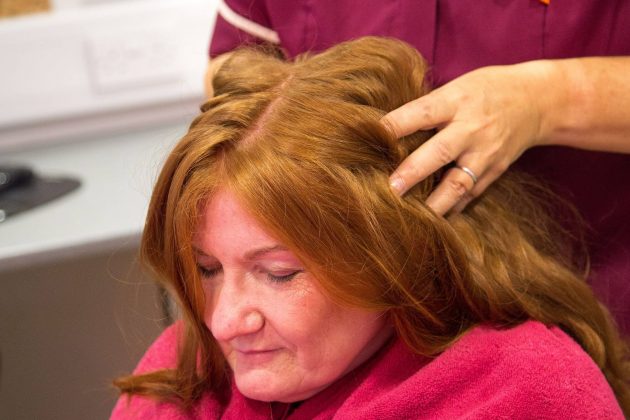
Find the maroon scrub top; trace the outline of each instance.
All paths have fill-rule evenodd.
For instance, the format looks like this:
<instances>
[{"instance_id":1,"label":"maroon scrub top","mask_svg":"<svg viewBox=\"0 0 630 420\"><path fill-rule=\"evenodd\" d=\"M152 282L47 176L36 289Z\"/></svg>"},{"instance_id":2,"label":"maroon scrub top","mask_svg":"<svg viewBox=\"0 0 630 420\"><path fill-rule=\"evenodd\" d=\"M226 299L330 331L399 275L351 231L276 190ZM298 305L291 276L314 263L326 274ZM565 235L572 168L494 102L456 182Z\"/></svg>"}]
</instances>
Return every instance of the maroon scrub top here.
<instances>
[{"instance_id":1,"label":"maroon scrub top","mask_svg":"<svg viewBox=\"0 0 630 420\"><path fill-rule=\"evenodd\" d=\"M306 51L320 51L340 42L365 35L379 35L399 38L415 46L430 64L432 85L439 86L468 71L487 65L511 64L535 59L591 56L630 55L630 0L591 1L583 0L503 0L499 1L461 0L226 0L224 4L236 14L276 32L282 49L291 57ZM622 330L630 335L630 155L583 151L564 147L539 147L527 151L514 165L545 180L561 195L575 204L590 227L587 237L591 259L591 283L595 291L613 312ZM258 38L236 28L219 14L210 48L210 55L214 56L231 50L242 44L261 42Z\"/></svg>"}]
</instances>

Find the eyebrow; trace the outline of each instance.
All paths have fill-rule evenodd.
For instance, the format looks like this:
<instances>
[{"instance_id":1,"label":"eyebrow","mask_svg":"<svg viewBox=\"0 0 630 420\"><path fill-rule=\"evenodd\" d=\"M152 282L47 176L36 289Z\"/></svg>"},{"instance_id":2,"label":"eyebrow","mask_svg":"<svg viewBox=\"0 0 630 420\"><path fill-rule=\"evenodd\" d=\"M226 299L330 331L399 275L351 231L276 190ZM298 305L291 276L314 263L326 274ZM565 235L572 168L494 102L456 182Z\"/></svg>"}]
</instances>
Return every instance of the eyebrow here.
<instances>
[{"instance_id":1,"label":"eyebrow","mask_svg":"<svg viewBox=\"0 0 630 420\"><path fill-rule=\"evenodd\" d=\"M269 253L280 251L287 251L288 249L281 245L275 245L273 246L260 248L255 250L250 251L245 254L245 258L248 260L253 260L261 257Z\"/></svg>"},{"instance_id":2,"label":"eyebrow","mask_svg":"<svg viewBox=\"0 0 630 420\"><path fill-rule=\"evenodd\" d=\"M264 247L260 248L249 251L245 254L245 260L253 260L261 257L266 254L278 251L288 251L288 248L281 245L272 245L274 246ZM203 251L198 248L193 246L194 252L202 256L211 257Z\"/></svg>"}]
</instances>

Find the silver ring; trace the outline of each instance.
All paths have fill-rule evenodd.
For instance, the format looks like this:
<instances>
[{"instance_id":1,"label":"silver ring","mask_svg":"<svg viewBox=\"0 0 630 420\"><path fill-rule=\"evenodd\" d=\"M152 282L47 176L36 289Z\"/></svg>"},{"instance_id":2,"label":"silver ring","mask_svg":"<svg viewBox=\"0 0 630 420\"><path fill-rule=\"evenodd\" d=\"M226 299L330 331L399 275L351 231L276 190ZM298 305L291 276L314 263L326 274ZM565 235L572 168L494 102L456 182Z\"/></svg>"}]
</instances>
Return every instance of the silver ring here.
<instances>
[{"instance_id":1,"label":"silver ring","mask_svg":"<svg viewBox=\"0 0 630 420\"><path fill-rule=\"evenodd\" d=\"M456 168L460 169L470 176L473 182L473 186L474 185L477 183L478 179L476 175L474 173L470 168L464 166L456 165Z\"/></svg>"}]
</instances>

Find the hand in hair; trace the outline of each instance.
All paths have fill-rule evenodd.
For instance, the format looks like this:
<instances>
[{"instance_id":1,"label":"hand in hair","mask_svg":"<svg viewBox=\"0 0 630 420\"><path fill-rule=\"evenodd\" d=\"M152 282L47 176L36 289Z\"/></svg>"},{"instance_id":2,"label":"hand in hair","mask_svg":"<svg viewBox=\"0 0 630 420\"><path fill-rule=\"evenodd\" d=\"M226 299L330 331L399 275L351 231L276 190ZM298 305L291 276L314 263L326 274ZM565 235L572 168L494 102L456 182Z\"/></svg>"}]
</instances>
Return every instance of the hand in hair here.
<instances>
[{"instance_id":1,"label":"hand in hair","mask_svg":"<svg viewBox=\"0 0 630 420\"><path fill-rule=\"evenodd\" d=\"M451 210L460 211L491 184L528 148L539 145L561 145L594 150L630 153L630 57L607 57L562 60L534 61L515 65L484 67L463 75L429 94L404 105L388 114L385 119L399 137L416 131L436 128L440 131L402 162L391 178L392 186L402 194L418 182L445 165L452 162L470 169L478 178L478 183L473 183L472 177L462 170L452 169L446 173L441 182L426 201L438 214L444 214Z\"/></svg>"}]
</instances>

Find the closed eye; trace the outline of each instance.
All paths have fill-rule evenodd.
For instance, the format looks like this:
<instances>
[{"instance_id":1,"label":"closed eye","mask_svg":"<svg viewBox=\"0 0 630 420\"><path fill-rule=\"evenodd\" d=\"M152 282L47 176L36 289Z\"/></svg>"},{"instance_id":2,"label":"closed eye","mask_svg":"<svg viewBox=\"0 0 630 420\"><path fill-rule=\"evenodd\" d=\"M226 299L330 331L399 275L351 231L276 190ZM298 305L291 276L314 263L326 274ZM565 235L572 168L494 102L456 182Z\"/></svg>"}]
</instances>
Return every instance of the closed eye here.
<instances>
[{"instance_id":1,"label":"closed eye","mask_svg":"<svg viewBox=\"0 0 630 420\"><path fill-rule=\"evenodd\" d=\"M223 268L219 266L215 267L205 267L201 265L198 265L197 268L200 275L205 278L211 278L217 275L222 269Z\"/></svg>"},{"instance_id":2,"label":"closed eye","mask_svg":"<svg viewBox=\"0 0 630 420\"><path fill-rule=\"evenodd\" d=\"M267 275L269 280L273 282L282 283L287 282L291 280L297 275L303 271L301 270L297 270L284 275L276 275L269 273Z\"/></svg>"}]
</instances>

